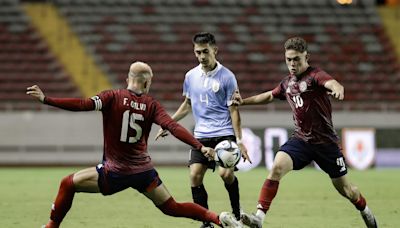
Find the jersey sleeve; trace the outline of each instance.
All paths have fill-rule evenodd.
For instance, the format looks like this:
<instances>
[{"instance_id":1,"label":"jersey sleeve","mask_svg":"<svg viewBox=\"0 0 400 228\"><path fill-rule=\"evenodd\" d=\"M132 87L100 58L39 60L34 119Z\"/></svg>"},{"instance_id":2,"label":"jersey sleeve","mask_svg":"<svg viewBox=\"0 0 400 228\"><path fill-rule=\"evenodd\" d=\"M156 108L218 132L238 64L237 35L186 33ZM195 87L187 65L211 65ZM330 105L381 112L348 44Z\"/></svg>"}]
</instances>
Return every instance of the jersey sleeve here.
<instances>
[{"instance_id":1,"label":"jersey sleeve","mask_svg":"<svg viewBox=\"0 0 400 228\"><path fill-rule=\"evenodd\" d=\"M97 95L89 99L92 99L93 101L95 106L95 110L98 111L104 110L105 109L110 106L112 102L114 99L114 91L110 90L106 90Z\"/></svg>"},{"instance_id":2,"label":"jersey sleeve","mask_svg":"<svg viewBox=\"0 0 400 228\"><path fill-rule=\"evenodd\" d=\"M228 76L227 78L225 90L226 94L225 100L226 98L225 104L226 102L227 106L231 106L232 104L232 98L235 91L236 89L237 91L238 87L237 81L234 74L232 73L229 78Z\"/></svg>"},{"instance_id":3,"label":"jersey sleeve","mask_svg":"<svg viewBox=\"0 0 400 228\"><path fill-rule=\"evenodd\" d=\"M73 111L91 111L95 108L93 100L89 98L83 98L85 99L79 98L59 98L45 97L44 102L44 104L46 104L66 110Z\"/></svg>"},{"instance_id":4,"label":"jersey sleeve","mask_svg":"<svg viewBox=\"0 0 400 228\"><path fill-rule=\"evenodd\" d=\"M197 149L201 149L203 145L196 139L183 127L171 118L160 104L159 102L155 101L154 106L155 104L155 115L154 122L162 127L162 128L167 130L178 139L183 142Z\"/></svg>"},{"instance_id":5,"label":"jersey sleeve","mask_svg":"<svg viewBox=\"0 0 400 228\"><path fill-rule=\"evenodd\" d=\"M314 79L319 86L324 86L325 83L330 80L334 79L333 77L324 71L320 71L318 72L314 75Z\"/></svg>"},{"instance_id":6,"label":"jersey sleeve","mask_svg":"<svg viewBox=\"0 0 400 228\"><path fill-rule=\"evenodd\" d=\"M183 91L182 95L190 99L190 86L188 73L187 75L186 73L183 85Z\"/></svg>"},{"instance_id":7,"label":"jersey sleeve","mask_svg":"<svg viewBox=\"0 0 400 228\"><path fill-rule=\"evenodd\" d=\"M279 85L272 90L272 94L274 98L277 98L281 100L285 100L286 98L284 93L283 82L282 80Z\"/></svg>"}]
</instances>

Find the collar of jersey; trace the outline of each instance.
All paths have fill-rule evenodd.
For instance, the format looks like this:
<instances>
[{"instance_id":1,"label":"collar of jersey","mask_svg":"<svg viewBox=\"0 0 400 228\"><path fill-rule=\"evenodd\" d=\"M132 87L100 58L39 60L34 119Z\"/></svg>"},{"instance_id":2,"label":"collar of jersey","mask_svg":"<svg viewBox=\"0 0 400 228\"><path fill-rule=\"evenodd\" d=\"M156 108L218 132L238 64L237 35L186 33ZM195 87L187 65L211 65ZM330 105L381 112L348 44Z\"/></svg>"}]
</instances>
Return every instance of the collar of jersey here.
<instances>
[{"instance_id":1,"label":"collar of jersey","mask_svg":"<svg viewBox=\"0 0 400 228\"><path fill-rule=\"evenodd\" d=\"M217 65L214 70L211 71L206 73L202 70L201 65L200 63L199 66L202 72L202 76L208 77L212 77L215 76L217 72L221 69L222 65L217 61L216 60Z\"/></svg>"}]
</instances>

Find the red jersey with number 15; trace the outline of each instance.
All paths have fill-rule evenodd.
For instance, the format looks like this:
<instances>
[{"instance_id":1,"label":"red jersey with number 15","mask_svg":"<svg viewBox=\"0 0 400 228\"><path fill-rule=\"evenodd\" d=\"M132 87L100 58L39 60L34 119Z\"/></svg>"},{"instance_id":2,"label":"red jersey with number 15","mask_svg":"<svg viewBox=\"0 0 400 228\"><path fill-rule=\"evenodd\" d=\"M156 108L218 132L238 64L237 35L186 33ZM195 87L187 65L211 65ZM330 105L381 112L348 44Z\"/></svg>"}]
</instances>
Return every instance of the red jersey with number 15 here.
<instances>
[{"instance_id":1,"label":"red jersey with number 15","mask_svg":"<svg viewBox=\"0 0 400 228\"><path fill-rule=\"evenodd\" d=\"M331 103L329 98L328 91L324 86L325 82L333 79L329 74L317 68L309 67L306 71L299 76L291 75L284 78L281 82L272 92L273 96L282 100L286 99L288 102L293 112L293 116L295 127L294 132L294 136L307 142L315 144L328 143L338 143L338 137L333 127L332 118L332 110Z\"/></svg>"},{"instance_id":2,"label":"red jersey with number 15","mask_svg":"<svg viewBox=\"0 0 400 228\"><path fill-rule=\"evenodd\" d=\"M147 150L147 143L152 124L155 123L166 129L170 130L174 135L174 130L178 127L177 123L171 119L159 102L147 94L138 95L131 91L126 89L114 90L105 91L92 98L95 105L95 110L101 110L103 115L104 149L103 162L106 169L115 172L127 174L131 174L150 170L153 166L150 156ZM202 146L199 142L185 133L184 137L190 139L186 140L197 147Z\"/></svg>"},{"instance_id":3,"label":"red jersey with number 15","mask_svg":"<svg viewBox=\"0 0 400 228\"><path fill-rule=\"evenodd\" d=\"M122 174L133 174L150 170L153 166L151 159L147 151L147 143L152 124L155 123L167 130L179 140L197 149L201 150L202 144L189 133L185 128L180 125L169 116L159 102L147 94L137 94L127 89L122 89L118 90L110 90L102 92L98 95L91 98L60 98L44 97L44 103L50 105L63 109L73 111L84 111L101 110L103 115L103 124L104 144L103 161L106 170Z\"/></svg>"}]
</instances>

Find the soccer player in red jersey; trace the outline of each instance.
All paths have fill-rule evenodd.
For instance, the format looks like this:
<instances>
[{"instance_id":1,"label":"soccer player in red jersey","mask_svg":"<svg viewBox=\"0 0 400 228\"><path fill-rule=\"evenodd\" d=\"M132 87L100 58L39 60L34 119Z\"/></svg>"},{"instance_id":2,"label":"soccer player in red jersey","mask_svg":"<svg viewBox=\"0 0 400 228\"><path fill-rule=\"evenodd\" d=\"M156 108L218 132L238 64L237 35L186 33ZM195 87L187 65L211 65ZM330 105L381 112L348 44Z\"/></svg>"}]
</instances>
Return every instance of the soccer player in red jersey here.
<instances>
[{"instance_id":1,"label":"soccer player in red jersey","mask_svg":"<svg viewBox=\"0 0 400 228\"><path fill-rule=\"evenodd\" d=\"M243 214L242 218L244 224L257 228L261 227L266 213L269 209L272 201L277 193L280 179L291 170L299 170L308 165L311 161L315 161L323 171L329 175L334 186L339 193L350 201L360 212L368 228L376 228L377 224L374 216L366 204L366 200L361 194L357 187L350 183L347 177L347 170L344 158L338 144L339 140L332 123L332 109L329 95L340 100L344 100L344 87L328 74L320 69L312 67L308 64L309 55L307 51L307 44L305 40L299 37L289 38L285 43L285 59L290 74L282 80L280 84L272 90L244 99L243 100L237 91L233 100L239 105L264 104L272 102L275 98L287 100L292 110L295 127L294 134L279 150L276 155L272 169L262 186L255 215Z\"/></svg>"},{"instance_id":2,"label":"soccer player in red jersey","mask_svg":"<svg viewBox=\"0 0 400 228\"><path fill-rule=\"evenodd\" d=\"M159 102L147 94L150 87L153 75L150 66L142 62L135 62L130 67L127 80L128 85L126 89L104 91L94 97L85 99L73 98L56 98L46 97L37 85L27 88L27 94L36 98L45 104L72 111L88 111L97 110L102 112L103 118L104 149L103 156L103 162L95 167L84 169L63 178L56 198L52 208L49 222L43 227L48 228L58 228L60 224L71 207L75 192L100 193L104 195L110 195L132 187L142 193L154 203L164 214L176 217L184 217L202 221L212 222L221 226L242 227L230 213L223 212L220 216L194 203L179 203L174 200L159 177L147 151L147 143L152 124L155 123L170 131L178 139L200 150L209 158L214 154L213 148L205 147L197 140L183 127L171 119Z\"/></svg>"}]
</instances>

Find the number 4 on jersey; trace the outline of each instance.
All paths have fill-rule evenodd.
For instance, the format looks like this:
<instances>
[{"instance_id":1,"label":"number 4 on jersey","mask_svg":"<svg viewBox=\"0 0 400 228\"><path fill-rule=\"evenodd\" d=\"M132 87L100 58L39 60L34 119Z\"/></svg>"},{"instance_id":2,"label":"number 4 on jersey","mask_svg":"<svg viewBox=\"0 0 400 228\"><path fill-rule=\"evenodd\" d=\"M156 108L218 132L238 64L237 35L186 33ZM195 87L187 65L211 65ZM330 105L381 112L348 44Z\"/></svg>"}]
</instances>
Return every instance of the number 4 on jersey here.
<instances>
[{"instance_id":1,"label":"number 4 on jersey","mask_svg":"<svg viewBox=\"0 0 400 228\"><path fill-rule=\"evenodd\" d=\"M129 110L126 110L123 114L121 131L120 140L120 141L125 142L131 143L135 143L141 138L142 134L142 127L136 123L135 124L135 120L144 121L144 118L142 114L132 113L131 115ZM135 130L137 134L133 137L128 137L128 131L129 127Z\"/></svg>"}]
</instances>

